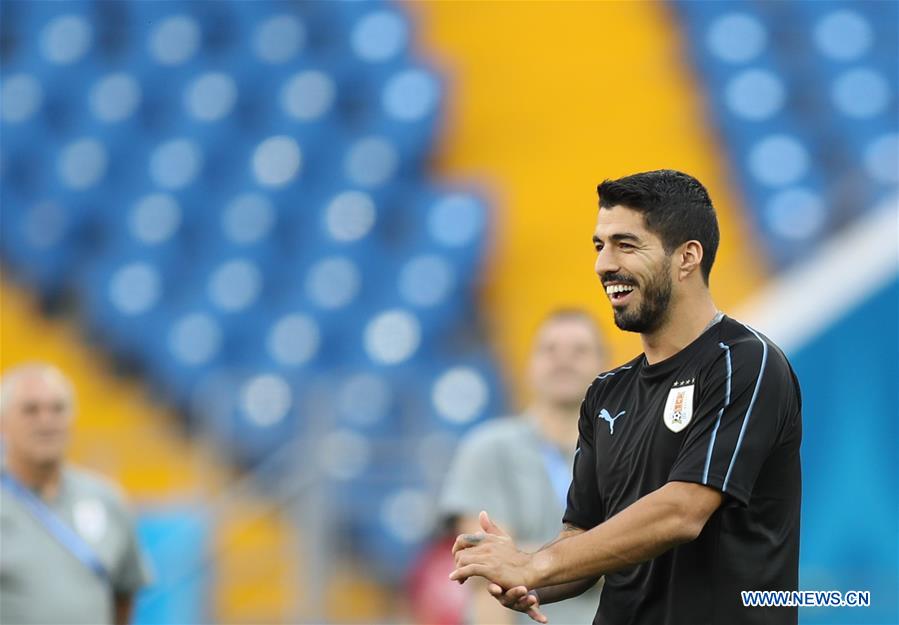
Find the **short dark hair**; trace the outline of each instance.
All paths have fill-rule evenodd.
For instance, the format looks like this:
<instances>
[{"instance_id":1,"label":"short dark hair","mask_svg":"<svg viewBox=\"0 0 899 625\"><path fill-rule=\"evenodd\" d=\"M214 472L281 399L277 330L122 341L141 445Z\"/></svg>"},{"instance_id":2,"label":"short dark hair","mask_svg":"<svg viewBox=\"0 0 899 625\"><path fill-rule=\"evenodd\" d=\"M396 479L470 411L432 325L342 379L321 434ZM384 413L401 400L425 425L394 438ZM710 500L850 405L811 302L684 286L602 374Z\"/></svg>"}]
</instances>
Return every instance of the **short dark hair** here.
<instances>
[{"instance_id":1,"label":"short dark hair","mask_svg":"<svg viewBox=\"0 0 899 625\"><path fill-rule=\"evenodd\" d=\"M701 244L703 251L701 270L704 281L707 285L717 251L720 236L716 214L707 190L696 178L677 170L663 169L630 175L614 180L605 179L597 188L600 208L610 208L619 205L642 213L648 229L661 238L666 254L671 254L678 246L689 240L696 240Z\"/></svg>"},{"instance_id":2,"label":"short dark hair","mask_svg":"<svg viewBox=\"0 0 899 625\"><path fill-rule=\"evenodd\" d=\"M583 323L591 329L595 336L597 344L601 351L605 351L607 347L601 330L598 321L591 313L584 309L573 307L560 307L552 310L545 314L541 319L537 327L542 328L547 325L559 321L575 321Z\"/></svg>"}]
</instances>

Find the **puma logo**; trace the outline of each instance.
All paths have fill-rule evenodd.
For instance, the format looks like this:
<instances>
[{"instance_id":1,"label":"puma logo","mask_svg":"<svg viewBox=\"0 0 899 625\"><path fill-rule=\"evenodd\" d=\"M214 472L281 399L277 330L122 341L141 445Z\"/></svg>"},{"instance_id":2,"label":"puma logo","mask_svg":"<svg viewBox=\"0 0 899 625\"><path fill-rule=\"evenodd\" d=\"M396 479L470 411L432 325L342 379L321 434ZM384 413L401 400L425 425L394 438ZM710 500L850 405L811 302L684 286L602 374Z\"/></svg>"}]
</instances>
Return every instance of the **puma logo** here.
<instances>
[{"instance_id":1,"label":"puma logo","mask_svg":"<svg viewBox=\"0 0 899 625\"><path fill-rule=\"evenodd\" d=\"M601 409L597 417L608 422L610 429L610 435L614 435L614 424L617 419L625 413L625 411L620 412L613 417L610 414L606 409Z\"/></svg>"}]
</instances>

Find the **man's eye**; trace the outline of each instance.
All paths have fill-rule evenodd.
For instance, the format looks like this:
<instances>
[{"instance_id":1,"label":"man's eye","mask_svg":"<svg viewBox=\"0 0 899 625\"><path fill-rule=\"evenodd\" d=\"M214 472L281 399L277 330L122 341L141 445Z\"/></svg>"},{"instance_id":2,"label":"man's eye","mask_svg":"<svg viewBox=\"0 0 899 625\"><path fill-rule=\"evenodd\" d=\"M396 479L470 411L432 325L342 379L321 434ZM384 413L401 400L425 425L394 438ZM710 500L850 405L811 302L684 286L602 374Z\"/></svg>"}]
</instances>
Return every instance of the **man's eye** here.
<instances>
[{"instance_id":1,"label":"man's eye","mask_svg":"<svg viewBox=\"0 0 899 625\"><path fill-rule=\"evenodd\" d=\"M635 247L631 244L627 243L620 243L619 246L622 249L629 250L627 249L632 249Z\"/></svg>"}]
</instances>

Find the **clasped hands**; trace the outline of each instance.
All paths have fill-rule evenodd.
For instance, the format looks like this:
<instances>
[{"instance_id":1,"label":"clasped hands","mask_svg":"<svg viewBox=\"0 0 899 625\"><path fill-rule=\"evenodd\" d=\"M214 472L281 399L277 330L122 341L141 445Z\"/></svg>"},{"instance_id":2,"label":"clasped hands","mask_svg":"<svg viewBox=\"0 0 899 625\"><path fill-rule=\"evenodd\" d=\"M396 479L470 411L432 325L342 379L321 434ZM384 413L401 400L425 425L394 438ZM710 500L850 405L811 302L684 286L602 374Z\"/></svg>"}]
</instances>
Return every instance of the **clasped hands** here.
<instances>
[{"instance_id":1,"label":"clasped hands","mask_svg":"<svg viewBox=\"0 0 899 625\"><path fill-rule=\"evenodd\" d=\"M547 623L549 619L539 610L539 600L534 591L529 589L532 583L533 555L518 550L509 535L493 522L485 511L479 513L479 521L483 531L476 534L460 534L452 547L456 568L449 576L450 580L463 583L470 577L482 577L488 581L487 589L502 605L510 609L525 613L538 623Z\"/></svg>"}]
</instances>

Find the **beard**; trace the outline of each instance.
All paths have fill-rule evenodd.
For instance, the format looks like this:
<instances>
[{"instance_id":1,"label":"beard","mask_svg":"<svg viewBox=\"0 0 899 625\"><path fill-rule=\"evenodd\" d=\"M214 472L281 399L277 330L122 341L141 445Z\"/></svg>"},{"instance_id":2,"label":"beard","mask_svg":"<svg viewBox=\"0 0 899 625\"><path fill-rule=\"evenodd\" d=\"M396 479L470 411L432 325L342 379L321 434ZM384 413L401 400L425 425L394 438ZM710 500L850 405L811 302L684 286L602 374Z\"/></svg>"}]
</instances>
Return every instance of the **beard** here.
<instances>
[{"instance_id":1,"label":"beard","mask_svg":"<svg viewBox=\"0 0 899 625\"><path fill-rule=\"evenodd\" d=\"M666 257L660 268L640 289L641 299L639 305L619 308L613 308L615 325L622 330L644 334L653 332L661 327L668 318L672 289L672 282L670 274L671 263L670 258Z\"/></svg>"}]
</instances>

